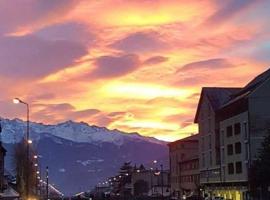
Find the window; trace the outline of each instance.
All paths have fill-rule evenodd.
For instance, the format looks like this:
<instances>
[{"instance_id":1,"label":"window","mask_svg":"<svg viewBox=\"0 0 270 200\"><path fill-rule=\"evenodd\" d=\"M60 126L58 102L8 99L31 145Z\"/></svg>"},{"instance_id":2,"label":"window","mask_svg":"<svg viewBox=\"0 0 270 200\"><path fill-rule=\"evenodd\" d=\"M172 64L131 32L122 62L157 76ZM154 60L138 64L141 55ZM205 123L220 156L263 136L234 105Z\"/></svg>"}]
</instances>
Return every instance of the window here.
<instances>
[{"instance_id":1,"label":"window","mask_svg":"<svg viewBox=\"0 0 270 200\"><path fill-rule=\"evenodd\" d=\"M241 154L241 144L242 143L238 142L236 143L235 144L235 153L237 154Z\"/></svg>"},{"instance_id":2,"label":"window","mask_svg":"<svg viewBox=\"0 0 270 200\"><path fill-rule=\"evenodd\" d=\"M234 145L231 144L227 145L227 155L233 155L233 146Z\"/></svg>"},{"instance_id":3,"label":"window","mask_svg":"<svg viewBox=\"0 0 270 200\"><path fill-rule=\"evenodd\" d=\"M236 162L236 172L237 174L242 173L242 162Z\"/></svg>"},{"instance_id":4,"label":"window","mask_svg":"<svg viewBox=\"0 0 270 200\"><path fill-rule=\"evenodd\" d=\"M233 163L229 163L228 166L228 174L234 174L234 164Z\"/></svg>"},{"instance_id":5,"label":"window","mask_svg":"<svg viewBox=\"0 0 270 200\"><path fill-rule=\"evenodd\" d=\"M241 132L241 124L240 123L236 123L234 126L234 133L235 135L239 135Z\"/></svg>"},{"instance_id":6,"label":"window","mask_svg":"<svg viewBox=\"0 0 270 200\"><path fill-rule=\"evenodd\" d=\"M183 152L181 155L181 159L182 161L185 157L185 154Z\"/></svg>"},{"instance_id":7,"label":"window","mask_svg":"<svg viewBox=\"0 0 270 200\"><path fill-rule=\"evenodd\" d=\"M228 126L226 129L226 131L227 137L231 137L233 133L233 129L232 126Z\"/></svg>"}]
</instances>

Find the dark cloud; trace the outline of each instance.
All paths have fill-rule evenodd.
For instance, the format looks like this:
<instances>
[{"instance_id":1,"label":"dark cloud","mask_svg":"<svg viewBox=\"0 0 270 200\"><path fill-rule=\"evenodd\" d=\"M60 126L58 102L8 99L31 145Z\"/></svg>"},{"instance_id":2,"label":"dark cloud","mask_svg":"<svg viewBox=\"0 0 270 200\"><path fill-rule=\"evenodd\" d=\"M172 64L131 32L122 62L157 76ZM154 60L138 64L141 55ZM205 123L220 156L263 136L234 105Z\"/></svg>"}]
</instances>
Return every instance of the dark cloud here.
<instances>
[{"instance_id":1,"label":"dark cloud","mask_svg":"<svg viewBox=\"0 0 270 200\"><path fill-rule=\"evenodd\" d=\"M258 1L259 0L232 0L224 1L220 0L222 1L218 1L220 6L220 10L219 8L213 15L209 17L206 23L211 24L216 24L221 23L229 19L238 13L242 10L248 7L254 3Z\"/></svg>"},{"instance_id":2,"label":"dark cloud","mask_svg":"<svg viewBox=\"0 0 270 200\"><path fill-rule=\"evenodd\" d=\"M77 121L79 120L86 119L92 117L97 114L101 111L97 109L92 109L78 110L80 111L75 110L75 107L68 103L61 103L59 104L33 104L32 106L36 108L43 108L38 111L32 114L31 117L37 120L44 121L59 121L68 119Z\"/></svg>"},{"instance_id":3,"label":"dark cloud","mask_svg":"<svg viewBox=\"0 0 270 200\"><path fill-rule=\"evenodd\" d=\"M0 1L0 33L6 33L11 32L15 30L19 27L21 27L36 23L42 20L51 19L61 17L70 11L78 2L77 0L59 0L55 1L49 0L14 0L10 1Z\"/></svg>"},{"instance_id":4,"label":"dark cloud","mask_svg":"<svg viewBox=\"0 0 270 200\"><path fill-rule=\"evenodd\" d=\"M185 120L180 123L181 128L184 128L188 126L193 124L194 123L194 119L192 118Z\"/></svg>"},{"instance_id":5,"label":"dark cloud","mask_svg":"<svg viewBox=\"0 0 270 200\"><path fill-rule=\"evenodd\" d=\"M233 67L233 65L225 59L221 58L215 58L217 59L212 59L199 61L190 63L185 65L178 70L177 69L177 73L179 72L183 72L193 70L211 69L212 70L217 69L221 69L226 68Z\"/></svg>"},{"instance_id":6,"label":"dark cloud","mask_svg":"<svg viewBox=\"0 0 270 200\"><path fill-rule=\"evenodd\" d=\"M84 110L78 111L72 113L71 116L71 118L77 119L78 118L83 118L87 117L100 113L100 110L96 109L88 109Z\"/></svg>"},{"instance_id":7,"label":"dark cloud","mask_svg":"<svg viewBox=\"0 0 270 200\"><path fill-rule=\"evenodd\" d=\"M120 115L120 117L125 115L128 113L126 112L112 112L108 114L108 116L114 118L115 117L119 117Z\"/></svg>"},{"instance_id":8,"label":"dark cloud","mask_svg":"<svg viewBox=\"0 0 270 200\"><path fill-rule=\"evenodd\" d=\"M97 58L95 62L96 68L91 72L90 76L94 78L106 78L117 77L125 75L131 72L132 72L138 68L140 64L139 58L137 55L131 54L127 54L129 55L115 56L104 56Z\"/></svg>"},{"instance_id":9,"label":"dark cloud","mask_svg":"<svg viewBox=\"0 0 270 200\"><path fill-rule=\"evenodd\" d=\"M72 41L83 44L87 44L89 45L93 43L95 39L95 35L87 29L89 28L89 27L83 24L82 24L75 22L69 22L65 23L61 23L52 25L44 28L34 33L36 35L45 39L50 40L63 40Z\"/></svg>"},{"instance_id":10,"label":"dark cloud","mask_svg":"<svg viewBox=\"0 0 270 200\"><path fill-rule=\"evenodd\" d=\"M134 53L150 51L157 51L158 49L162 49L166 47L167 45L160 39L160 35L157 33L153 31L148 31L150 32L139 32L133 33L129 35L124 38L117 41L110 45L111 47L127 52Z\"/></svg>"},{"instance_id":11,"label":"dark cloud","mask_svg":"<svg viewBox=\"0 0 270 200\"><path fill-rule=\"evenodd\" d=\"M32 102L34 102L36 100L47 100L55 98L56 95L53 93L42 93L38 94L30 95L27 99L27 101Z\"/></svg>"},{"instance_id":12,"label":"dark cloud","mask_svg":"<svg viewBox=\"0 0 270 200\"><path fill-rule=\"evenodd\" d=\"M27 36L19 37L4 37L0 38L0 71L1 75L19 78L35 78L42 77L46 75L50 74L59 70L70 66L74 64L75 60L86 54L88 50L84 46L74 42L70 41L52 41L44 40L32 35Z\"/></svg>"},{"instance_id":13,"label":"dark cloud","mask_svg":"<svg viewBox=\"0 0 270 200\"><path fill-rule=\"evenodd\" d=\"M165 62L168 60L168 57L160 56L155 56L151 57L144 61L143 64L148 65L153 65Z\"/></svg>"}]
</instances>

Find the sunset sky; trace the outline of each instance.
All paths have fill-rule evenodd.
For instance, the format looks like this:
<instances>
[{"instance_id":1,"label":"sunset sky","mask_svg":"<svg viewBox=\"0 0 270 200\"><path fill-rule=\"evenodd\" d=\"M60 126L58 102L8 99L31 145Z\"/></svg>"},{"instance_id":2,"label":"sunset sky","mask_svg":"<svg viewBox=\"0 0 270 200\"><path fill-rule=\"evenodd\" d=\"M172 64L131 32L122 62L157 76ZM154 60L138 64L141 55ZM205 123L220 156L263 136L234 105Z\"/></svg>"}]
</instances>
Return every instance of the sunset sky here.
<instances>
[{"instance_id":1,"label":"sunset sky","mask_svg":"<svg viewBox=\"0 0 270 200\"><path fill-rule=\"evenodd\" d=\"M67 120L84 121L92 125L104 126L110 129L117 129L127 132L138 132L143 135L150 136L169 141L176 140L197 132L197 127L193 122L200 91L202 86L212 86L235 87L244 86L249 80L269 67L270 59L270 1L264 0L118 0L0 0L0 117L25 119L25 107L12 104L13 97L20 97L31 105L31 121L55 124Z\"/></svg>"}]
</instances>

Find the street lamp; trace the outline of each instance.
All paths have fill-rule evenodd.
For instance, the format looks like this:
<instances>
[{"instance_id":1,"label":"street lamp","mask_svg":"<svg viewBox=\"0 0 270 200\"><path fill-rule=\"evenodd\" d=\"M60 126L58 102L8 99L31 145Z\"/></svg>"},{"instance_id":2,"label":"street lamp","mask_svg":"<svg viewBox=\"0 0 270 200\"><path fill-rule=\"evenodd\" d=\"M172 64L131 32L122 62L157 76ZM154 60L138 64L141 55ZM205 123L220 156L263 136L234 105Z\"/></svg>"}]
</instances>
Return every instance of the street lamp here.
<instances>
[{"instance_id":1,"label":"street lamp","mask_svg":"<svg viewBox=\"0 0 270 200\"><path fill-rule=\"evenodd\" d=\"M27 123L26 136L25 140L26 138L27 150L27 159L26 176L26 197L28 200L29 194L29 144L32 144L32 140L29 139L29 104L25 102L18 98L14 98L13 101L13 103L18 104L24 104L26 106L27 112Z\"/></svg>"}]
</instances>

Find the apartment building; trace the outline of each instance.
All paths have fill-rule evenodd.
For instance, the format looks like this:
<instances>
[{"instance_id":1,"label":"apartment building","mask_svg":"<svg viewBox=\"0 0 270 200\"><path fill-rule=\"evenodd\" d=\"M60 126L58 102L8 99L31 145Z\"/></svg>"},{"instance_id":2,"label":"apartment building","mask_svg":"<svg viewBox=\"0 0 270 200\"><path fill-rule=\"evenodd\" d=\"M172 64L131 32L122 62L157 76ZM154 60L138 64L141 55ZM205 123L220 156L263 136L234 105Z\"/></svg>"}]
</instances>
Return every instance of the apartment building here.
<instances>
[{"instance_id":1,"label":"apartment building","mask_svg":"<svg viewBox=\"0 0 270 200\"><path fill-rule=\"evenodd\" d=\"M170 164L170 169L171 175L170 173L171 191L173 197L179 198L183 196L184 194L197 192L198 180L199 176L198 157L198 134L185 138L172 142L168 144L169 148Z\"/></svg>"},{"instance_id":2,"label":"apartment building","mask_svg":"<svg viewBox=\"0 0 270 200\"><path fill-rule=\"evenodd\" d=\"M249 168L253 160L255 159L265 135L270 130L270 69L265 72L254 79L238 92L232 96L231 100L222 106L218 113L220 119L221 151L221 162L222 180L223 186L222 190L218 192L218 196L234 199L249 199L249 192L248 194L249 187L248 180Z\"/></svg>"},{"instance_id":3,"label":"apartment building","mask_svg":"<svg viewBox=\"0 0 270 200\"><path fill-rule=\"evenodd\" d=\"M200 182L199 163L199 159L197 154L196 156L192 158L188 158L184 160L179 162L179 166L180 172L179 171L180 181L180 187L182 191L182 195L187 196L185 197L194 196L199 196L200 194Z\"/></svg>"},{"instance_id":4,"label":"apartment building","mask_svg":"<svg viewBox=\"0 0 270 200\"><path fill-rule=\"evenodd\" d=\"M258 76L243 88L203 88L198 106L197 112L195 117L195 121L199 126L199 143L200 181L201 187L207 196L218 196L234 200L244 200L249 199L249 178L248 176L251 163L255 159L265 135L270 130L270 69Z\"/></svg>"},{"instance_id":5,"label":"apartment building","mask_svg":"<svg viewBox=\"0 0 270 200\"><path fill-rule=\"evenodd\" d=\"M239 88L223 88L207 87L203 87L202 90L194 122L199 124L199 159L200 167L199 165L200 177L200 184L204 192L211 195L211 194L215 189L217 183L220 183L221 179L220 156L220 135L219 131L220 127L219 120L217 113L218 109L225 103L229 100L231 95L240 90Z\"/></svg>"}]
</instances>

